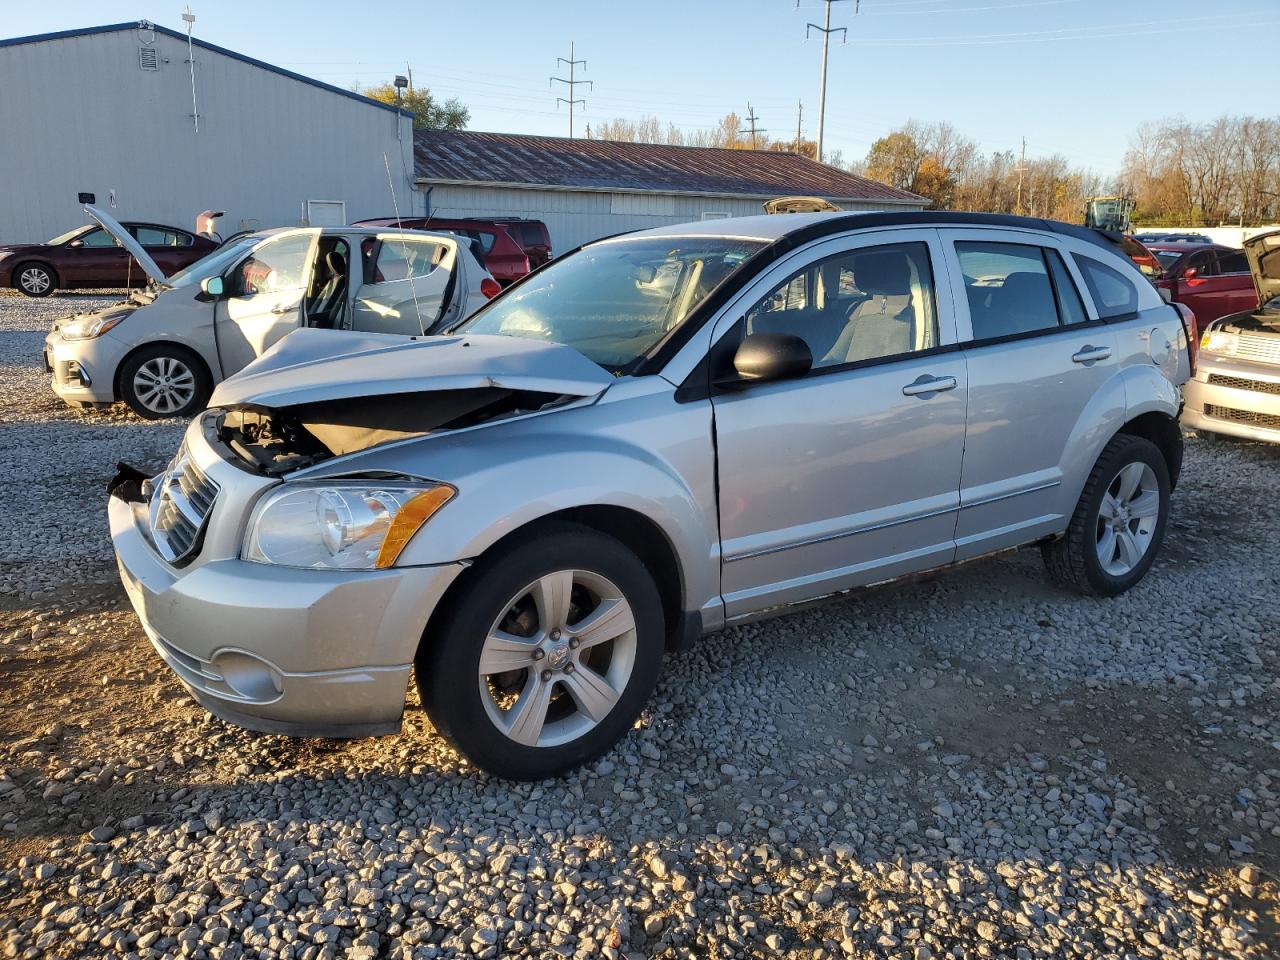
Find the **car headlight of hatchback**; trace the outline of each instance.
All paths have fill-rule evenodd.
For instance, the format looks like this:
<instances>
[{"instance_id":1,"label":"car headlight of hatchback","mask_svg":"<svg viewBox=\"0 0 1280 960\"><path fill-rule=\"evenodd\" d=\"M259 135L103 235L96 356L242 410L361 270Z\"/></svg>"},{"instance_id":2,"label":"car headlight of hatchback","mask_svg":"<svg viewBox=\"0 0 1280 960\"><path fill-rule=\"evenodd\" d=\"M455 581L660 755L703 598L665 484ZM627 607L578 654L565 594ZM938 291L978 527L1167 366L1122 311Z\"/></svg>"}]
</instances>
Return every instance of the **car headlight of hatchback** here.
<instances>
[{"instance_id":1,"label":"car headlight of hatchback","mask_svg":"<svg viewBox=\"0 0 1280 960\"><path fill-rule=\"evenodd\" d=\"M1238 346L1238 338L1236 334L1220 330L1208 330L1203 336L1201 342L1201 348L1210 352L1231 356L1236 354Z\"/></svg>"},{"instance_id":2,"label":"car headlight of hatchback","mask_svg":"<svg viewBox=\"0 0 1280 960\"><path fill-rule=\"evenodd\" d=\"M254 511L246 534L242 555L246 560L294 567L332 569L382 569L393 565L413 534L457 493L449 484L353 483L287 483L264 498Z\"/></svg>"},{"instance_id":3,"label":"car headlight of hatchback","mask_svg":"<svg viewBox=\"0 0 1280 960\"><path fill-rule=\"evenodd\" d=\"M118 324L127 317L128 313L121 312L102 315L91 314L75 318L59 326L57 331L64 340L79 340L92 339L98 337Z\"/></svg>"}]
</instances>

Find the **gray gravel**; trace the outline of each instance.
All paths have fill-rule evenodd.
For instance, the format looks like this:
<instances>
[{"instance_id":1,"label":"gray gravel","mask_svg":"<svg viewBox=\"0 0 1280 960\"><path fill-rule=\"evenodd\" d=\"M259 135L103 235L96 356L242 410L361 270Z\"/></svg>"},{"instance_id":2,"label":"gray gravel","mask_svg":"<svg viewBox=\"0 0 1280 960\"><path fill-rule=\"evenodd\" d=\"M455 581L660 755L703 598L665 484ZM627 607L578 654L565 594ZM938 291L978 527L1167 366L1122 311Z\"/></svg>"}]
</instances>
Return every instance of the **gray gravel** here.
<instances>
[{"instance_id":1,"label":"gray gravel","mask_svg":"<svg viewBox=\"0 0 1280 960\"><path fill-rule=\"evenodd\" d=\"M163 462L176 446L179 424L147 424L119 412L89 415L60 408L36 367L40 337L57 304L0 297L1 526L7 533L0 625L0 956L276 958L560 957L1265 957L1278 955L1276 870L1280 868L1277 490L1280 449L1191 439L1163 559L1139 588L1112 602L1068 597L1047 585L1035 552L1024 552L779 620L730 631L669 659L650 711L620 747L581 773L542 785L509 784L470 770L435 736L413 697L401 737L338 743L251 735L205 716L157 662L114 582L102 511L103 486L118 459Z\"/></svg>"}]
</instances>

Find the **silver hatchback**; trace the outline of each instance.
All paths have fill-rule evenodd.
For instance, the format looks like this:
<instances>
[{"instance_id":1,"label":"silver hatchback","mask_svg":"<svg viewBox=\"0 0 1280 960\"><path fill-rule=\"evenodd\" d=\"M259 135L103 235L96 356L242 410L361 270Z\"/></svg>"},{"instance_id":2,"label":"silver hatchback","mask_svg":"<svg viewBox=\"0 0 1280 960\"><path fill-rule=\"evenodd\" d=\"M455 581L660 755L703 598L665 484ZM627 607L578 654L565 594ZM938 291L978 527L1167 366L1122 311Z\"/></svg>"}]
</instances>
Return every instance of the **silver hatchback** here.
<instances>
[{"instance_id":1,"label":"silver hatchback","mask_svg":"<svg viewBox=\"0 0 1280 960\"><path fill-rule=\"evenodd\" d=\"M152 478L125 468L114 484L109 516L123 580L155 648L209 711L251 728L305 735L357 735L398 730L411 668L435 727L475 764L506 777L539 778L573 767L607 750L634 722L655 685L664 651L754 616L1021 545L1040 544L1052 579L1081 593L1110 597L1137 584L1158 554L1182 453L1178 416L1191 365L1183 319L1100 233L1041 220L947 213L772 215L661 228L590 244L524 279L445 335L425 338L301 329L218 388L165 473Z\"/></svg>"}]
</instances>

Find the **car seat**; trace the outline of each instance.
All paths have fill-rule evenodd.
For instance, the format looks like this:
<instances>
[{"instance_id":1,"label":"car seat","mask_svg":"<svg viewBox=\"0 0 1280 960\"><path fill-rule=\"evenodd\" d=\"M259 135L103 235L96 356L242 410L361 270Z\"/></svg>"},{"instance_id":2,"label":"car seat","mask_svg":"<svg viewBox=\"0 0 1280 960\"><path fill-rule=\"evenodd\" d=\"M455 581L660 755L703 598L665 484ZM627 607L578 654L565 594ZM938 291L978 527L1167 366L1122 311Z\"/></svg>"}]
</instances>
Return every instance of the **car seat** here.
<instances>
[{"instance_id":1,"label":"car seat","mask_svg":"<svg viewBox=\"0 0 1280 960\"><path fill-rule=\"evenodd\" d=\"M347 259L340 250L334 248L326 256L325 262L329 272L329 277L313 304L309 317L309 326L331 329L339 329L345 313L347 282Z\"/></svg>"},{"instance_id":2,"label":"car seat","mask_svg":"<svg viewBox=\"0 0 1280 960\"><path fill-rule=\"evenodd\" d=\"M839 364L907 353L914 349L916 320L911 288L911 269L906 253L899 251L882 251L859 254L854 261L854 276L857 288L869 296L849 310L847 323L835 343L823 357L823 364Z\"/></svg>"}]
</instances>

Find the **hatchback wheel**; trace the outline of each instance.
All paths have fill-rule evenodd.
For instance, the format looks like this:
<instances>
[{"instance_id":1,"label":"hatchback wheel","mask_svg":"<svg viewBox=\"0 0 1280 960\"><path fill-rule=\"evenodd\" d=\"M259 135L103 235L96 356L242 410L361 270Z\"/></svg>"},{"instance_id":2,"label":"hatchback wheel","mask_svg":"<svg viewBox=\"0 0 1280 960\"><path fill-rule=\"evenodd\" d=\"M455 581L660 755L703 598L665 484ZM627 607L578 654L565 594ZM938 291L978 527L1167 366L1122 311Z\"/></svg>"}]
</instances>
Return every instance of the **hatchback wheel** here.
<instances>
[{"instance_id":1,"label":"hatchback wheel","mask_svg":"<svg viewBox=\"0 0 1280 960\"><path fill-rule=\"evenodd\" d=\"M610 748L634 722L656 683L663 650L663 623L658 592L645 566L619 542L589 529L566 524L475 566L424 642L415 666L423 703L438 731L473 763L494 774L515 779L540 779L574 768Z\"/></svg>"},{"instance_id":2,"label":"hatchback wheel","mask_svg":"<svg viewBox=\"0 0 1280 960\"><path fill-rule=\"evenodd\" d=\"M204 406L211 390L210 378L202 362L187 350L171 345L156 345L135 353L121 368L120 381L122 398L136 413L147 419L191 416Z\"/></svg>"},{"instance_id":3,"label":"hatchback wheel","mask_svg":"<svg viewBox=\"0 0 1280 960\"><path fill-rule=\"evenodd\" d=\"M56 288L56 281L52 269L41 264L33 263L28 263L20 266L13 272L17 288L23 293L31 297L46 297Z\"/></svg>"},{"instance_id":4,"label":"hatchback wheel","mask_svg":"<svg viewBox=\"0 0 1280 960\"><path fill-rule=\"evenodd\" d=\"M1041 548L1048 571L1055 581L1078 592L1099 596L1116 596L1136 584L1148 571L1161 544L1167 519L1170 485L1167 466L1157 446L1137 436L1119 435L1108 444L1092 470L1065 536Z\"/></svg>"}]
</instances>

